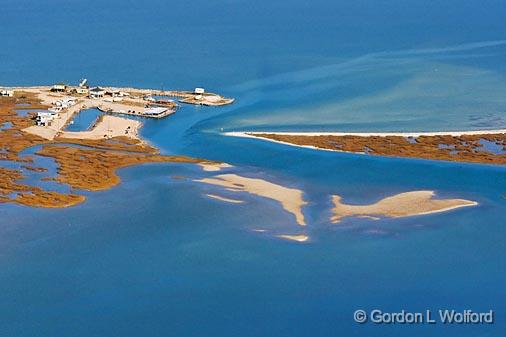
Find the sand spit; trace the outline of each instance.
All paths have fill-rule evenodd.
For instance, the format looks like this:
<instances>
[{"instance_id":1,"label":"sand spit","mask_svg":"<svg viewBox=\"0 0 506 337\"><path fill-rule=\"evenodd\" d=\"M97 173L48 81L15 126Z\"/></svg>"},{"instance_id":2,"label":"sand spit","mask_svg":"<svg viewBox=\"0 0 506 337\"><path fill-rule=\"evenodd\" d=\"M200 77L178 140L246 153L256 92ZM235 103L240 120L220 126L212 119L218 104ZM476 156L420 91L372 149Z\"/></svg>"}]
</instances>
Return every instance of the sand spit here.
<instances>
[{"instance_id":1,"label":"sand spit","mask_svg":"<svg viewBox=\"0 0 506 337\"><path fill-rule=\"evenodd\" d=\"M370 137L412 137L416 138L422 136L449 136L458 137L466 135L477 135L498 134L502 134L506 133L506 129L496 129L494 130L479 130L457 131L448 131L426 132L271 132L267 131L257 132L227 132L224 134L228 136L245 137L255 137L258 135L267 134L293 136L347 136Z\"/></svg>"},{"instance_id":2,"label":"sand spit","mask_svg":"<svg viewBox=\"0 0 506 337\"><path fill-rule=\"evenodd\" d=\"M289 188L269 182L265 180L256 178L249 178L233 174L224 174L202 179L195 181L225 187L228 191L239 192L245 192L259 196L275 200L279 202L285 210L291 213L295 216L297 223L302 226L306 225L302 209L302 207L308 203L303 198L303 192L297 189Z\"/></svg>"},{"instance_id":3,"label":"sand spit","mask_svg":"<svg viewBox=\"0 0 506 337\"><path fill-rule=\"evenodd\" d=\"M225 163L211 163L205 162L198 165L205 171L210 172L215 172L220 171L223 169L230 168L234 167L232 165Z\"/></svg>"},{"instance_id":4,"label":"sand spit","mask_svg":"<svg viewBox=\"0 0 506 337\"><path fill-rule=\"evenodd\" d=\"M303 234L298 234L300 235L276 235L276 237L287 240L294 241L301 243L305 242L309 240L309 238L307 235Z\"/></svg>"},{"instance_id":5,"label":"sand spit","mask_svg":"<svg viewBox=\"0 0 506 337\"><path fill-rule=\"evenodd\" d=\"M97 124L89 131L73 132L69 131L65 131L61 133L60 137L65 138L88 139L100 139L124 136L135 139L139 139L138 131L143 124L139 121L108 115L106 115L101 117Z\"/></svg>"},{"instance_id":6,"label":"sand spit","mask_svg":"<svg viewBox=\"0 0 506 337\"><path fill-rule=\"evenodd\" d=\"M259 139L293 146L320 150L351 153L376 156L411 158L460 162L506 165L506 130L481 130L479 131L445 132L423 133L294 133L246 133L242 132L236 133L228 133L226 135Z\"/></svg>"},{"instance_id":7,"label":"sand spit","mask_svg":"<svg viewBox=\"0 0 506 337\"><path fill-rule=\"evenodd\" d=\"M332 210L333 215L330 222L336 223L340 222L342 218L352 216L382 216L396 218L436 213L443 212L463 207L474 206L478 204L477 202L461 199L433 199L434 191L412 191L398 194L390 197L385 198L373 204L365 205L356 205L342 204L340 196L335 195L331 198L335 206Z\"/></svg>"},{"instance_id":8,"label":"sand spit","mask_svg":"<svg viewBox=\"0 0 506 337\"><path fill-rule=\"evenodd\" d=\"M239 200L230 198L228 198L221 196L213 194L206 194L207 197L218 200L226 202L239 204L240 203L244 203L244 201L243 200Z\"/></svg>"}]
</instances>

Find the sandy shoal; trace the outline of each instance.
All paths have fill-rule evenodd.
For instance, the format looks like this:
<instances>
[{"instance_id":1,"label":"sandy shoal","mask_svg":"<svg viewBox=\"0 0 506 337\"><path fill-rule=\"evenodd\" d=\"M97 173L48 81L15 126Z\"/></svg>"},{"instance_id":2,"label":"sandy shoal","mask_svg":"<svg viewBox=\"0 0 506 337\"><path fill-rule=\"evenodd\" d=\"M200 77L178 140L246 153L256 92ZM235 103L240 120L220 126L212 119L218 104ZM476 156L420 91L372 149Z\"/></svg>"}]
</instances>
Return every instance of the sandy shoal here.
<instances>
[{"instance_id":1,"label":"sandy shoal","mask_svg":"<svg viewBox=\"0 0 506 337\"><path fill-rule=\"evenodd\" d=\"M300 235L276 235L276 237L292 241L301 242L305 242L309 240L309 238L307 235L303 234L298 234Z\"/></svg>"},{"instance_id":2,"label":"sandy shoal","mask_svg":"<svg viewBox=\"0 0 506 337\"><path fill-rule=\"evenodd\" d=\"M342 218L350 216L382 216L394 218L428 214L443 212L463 207L474 206L479 203L463 199L433 199L434 191L413 191L398 194L383 199L373 204L365 205L351 205L342 203L340 196L334 195L332 199L334 206L332 210L333 215L330 220L334 223L340 222Z\"/></svg>"},{"instance_id":3,"label":"sandy shoal","mask_svg":"<svg viewBox=\"0 0 506 337\"><path fill-rule=\"evenodd\" d=\"M256 178L249 178L233 174L223 174L212 177L201 179L196 181L223 187L230 191L237 192L245 192L278 201L284 209L294 215L297 223L302 226L306 225L304 216L302 212L302 207L308 203L303 198L303 192L297 189L289 188L260 179Z\"/></svg>"},{"instance_id":4,"label":"sandy shoal","mask_svg":"<svg viewBox=\"0 0 506 337\"><path fill-rule=\"evenodd\" d=\"M244 201L243 200L239 200L230 198L228 198L221 196L213 194L206 194L207 197L218 200L231 203L244 203Z\"/></svg>"},{"instance_id":5,"label":"sandy shoal","mask_svg":"<svg viewBox=\"0 0 506 337\"><path fill-rule=\"evenodd\" d=\"M205 171L210 172L214 172L219 171L226 168L232 168L233 166L229 164L225 163L199 163L198 165Z\"/></svg>"}]
</instances>

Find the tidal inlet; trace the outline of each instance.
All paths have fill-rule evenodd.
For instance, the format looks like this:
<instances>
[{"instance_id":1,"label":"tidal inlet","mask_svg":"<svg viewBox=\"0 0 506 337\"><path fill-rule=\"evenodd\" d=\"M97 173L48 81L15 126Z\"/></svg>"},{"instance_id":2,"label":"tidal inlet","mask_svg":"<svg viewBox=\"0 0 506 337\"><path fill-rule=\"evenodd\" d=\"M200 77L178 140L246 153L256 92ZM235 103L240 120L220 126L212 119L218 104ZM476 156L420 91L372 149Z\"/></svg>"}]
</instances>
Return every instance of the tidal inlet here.
<instances>
[{"instance_id":1,"label":"tidal inlet","mask_svg":"<svg viewBox=\"0 0 506 337\"><path fill-rule=\"evenodd\" d=\"M2 2L0 13L0 310L0 336L75 337L196 337L233 336L258 337L397 336L404 337L477 336L504 337L506 329L505 252L506 174L506 8L501 1L352 1L219 1L163 2L21 0Z\"/></svg>"}]
</instances>

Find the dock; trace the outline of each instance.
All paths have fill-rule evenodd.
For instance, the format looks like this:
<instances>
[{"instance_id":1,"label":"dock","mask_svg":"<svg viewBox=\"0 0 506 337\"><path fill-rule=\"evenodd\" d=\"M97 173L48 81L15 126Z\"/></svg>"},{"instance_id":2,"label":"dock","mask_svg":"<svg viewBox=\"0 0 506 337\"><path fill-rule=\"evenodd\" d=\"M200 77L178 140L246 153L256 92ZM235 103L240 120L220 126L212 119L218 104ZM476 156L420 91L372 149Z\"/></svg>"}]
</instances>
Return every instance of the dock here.
<instances>
[{"instance_id":1,"label":"dock","mask_svg":"<svg viewBox=\"0 0 506 337\"><path fill-rule=\"evenodd\" d=\"M122 104L113 103L111 104L105 104L103 103L95 107L99 110L105 113L121 114L130 115L148 118L162 118L166 117L175 113L175 108L163 107L139 107Z\"/></svg>"}]
</instances>

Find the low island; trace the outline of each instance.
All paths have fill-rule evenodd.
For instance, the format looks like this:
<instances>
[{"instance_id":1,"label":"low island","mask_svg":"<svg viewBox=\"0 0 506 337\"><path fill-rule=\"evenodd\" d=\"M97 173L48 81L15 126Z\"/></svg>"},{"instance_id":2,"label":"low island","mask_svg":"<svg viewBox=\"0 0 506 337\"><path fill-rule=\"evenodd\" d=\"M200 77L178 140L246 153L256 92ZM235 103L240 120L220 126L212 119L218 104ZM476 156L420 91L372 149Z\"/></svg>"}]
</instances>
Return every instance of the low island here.
<instances>
[{"instance_id":1,"label":"low island","mask_svg":"<svg viewBox=\"0 0 506 337\"><path fill-rule=\"evenodd\" d=\"M487 164L506 164L506 130L500 129L497 130L459 131L437 132L402 133L352 133L330 132L229 132L225 135L260 139L295 146L311 148L313 149L392 157L402 157Z\"/></svg>"}]
</instances>

